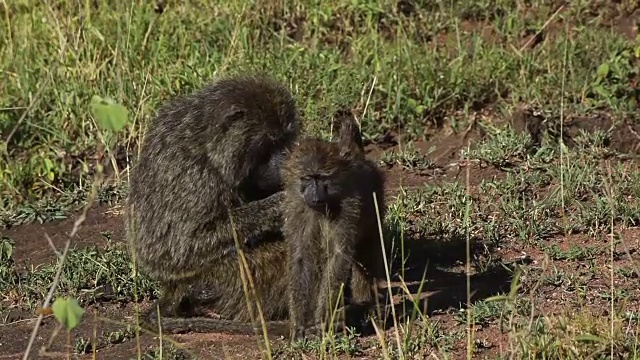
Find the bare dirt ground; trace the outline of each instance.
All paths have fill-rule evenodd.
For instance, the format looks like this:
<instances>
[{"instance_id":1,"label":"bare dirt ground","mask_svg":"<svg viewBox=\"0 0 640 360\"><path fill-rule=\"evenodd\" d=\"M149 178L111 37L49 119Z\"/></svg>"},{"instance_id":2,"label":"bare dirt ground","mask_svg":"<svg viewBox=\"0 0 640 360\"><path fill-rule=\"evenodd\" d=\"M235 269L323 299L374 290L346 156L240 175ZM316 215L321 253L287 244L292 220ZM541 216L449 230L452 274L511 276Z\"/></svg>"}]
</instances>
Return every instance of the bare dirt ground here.
<instances>
[{"instance_id":1,"label":"bare dirt ground","mask_svg":"<svg viewBox=\"0 0 640 360\"><path fill-rule=\"evenodd\" d=\"M443 132L435 135L429 143L421 144L430 147L436 144L436 151L431 154L436 165L433 170L419 173L391 167L387 170L388 182L388 195L392 198L403 188L418 187L427 183L466 182L469 173L469 184L473 188L483 179L500 178L504 173L493 168L458 162L457 155L466 142L461 136L448 135ZM455 321L455 313L466 300L466 277L464 273L464 248L437 253L427 244L421 249L414 240L415 251L429 251L428 256L448 265L446 270L436 269L427 272L427 282L422 296L428 303L427 312L433 321L439 321L444 331L454 331L466 326ZM14 258L19 265L36 266L53 259L53 253L44 236L48 233L56 249L62 247L73 226L76 215L62 221L20 226L11 229L4 234L15 241ZM223 334L183 334L170 336L201 358L214 359L220 358L257 359L260 355L257 339L251 336L234 336ZM72 245L78 247L94 245L100 248L107 244L102 232L111 231L113 241L124 240L123 222L117 208L99 206L90 210ZM3 313L4 324L0 324L0 359L20 359L35 322L35 314L15 310ZM587 261L555 260L552 267L544 265L550 260L539 248L521 243L508 243L495 251L495 255L505 263L526 261L530 267L544 271L561 271L578 276ZM70 343L78 336L90 338L93 333L111 332L126 328L122 325L102 322L94 316L135 324L134 304L104 304L90 306L81 325L71 334ZM605 318L609 310L608 300L598 296L586 297L586 303L580 303L575 295L557 291L554 286L546 285L539 288L535 300L540 311L548 315L563 313L572 306L591 309ZM475 342L483 345L478 357L494 358L505 352L509 339L495 321L475 327ZM472 301L508 291L511 279L506 272L493 271L473 275L471 285ZM132 358L137 356L136 338L130 337L114 343L99 346L97 352L98 358L107 359ZM605 238L582 235L571 235L567 237L555 237L550 242L565 250L573 246L602 246ZM615 266L631 265L640 258L636 250L640 245L640 228L624 229L624 235L632 257L618 256ZM607 288L607 256L593 260L604 273L593 276L586 285L587 291L592 292ZM36 352L50 337L58 323L51 315L44 319L35 344ZM63 330L48 349L47 358L63 358L67 356L65 335ZM640 292L631 280L616 287L636 295L628 307L638 309ZM376 348L367 345L367 337L359 340L361 352L356 358L375 358ZM158 345L158 337L143 333L139 339L142 350ZM378 157L384 150L393 150L397 145L369 144L369 156ZM451 353L456 358L465 356L465 340L455 345ZM406 280L409 285L414 272L418 281L424 268L407 268ZM630 150L635 142L618 141L610 145ZM271 345L276 348L284 344L284 339L275 339ZM467 138L478 139L483 135L475 131ZM77 358L92 358L90 353ZM388 336L393 336L390 328Z\"/></svg>"}]
</instances>

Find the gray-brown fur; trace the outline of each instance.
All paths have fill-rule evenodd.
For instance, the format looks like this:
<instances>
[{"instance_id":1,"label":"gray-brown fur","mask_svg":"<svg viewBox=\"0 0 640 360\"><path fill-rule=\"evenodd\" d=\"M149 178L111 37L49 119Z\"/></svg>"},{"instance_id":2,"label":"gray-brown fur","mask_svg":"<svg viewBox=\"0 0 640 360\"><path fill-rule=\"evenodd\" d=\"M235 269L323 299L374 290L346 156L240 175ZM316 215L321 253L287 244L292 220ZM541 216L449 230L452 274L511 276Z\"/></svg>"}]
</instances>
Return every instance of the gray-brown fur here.
<instances>
[{"instance_id":1,"label":"gray-brown fur","mask_svg":"<svg viewBox=\"0 0 640 360\"><path fill-rule=\"evenodd\" d=\"M285 185L285 198L283 202L284 227L283 231L288 248L288 264L290 268L289 305L293 337L298 338L306 335L306 330L312 325L319 328L325 325L334 307L342 285L348 286L348 279L351 274L352 303L373 305L375 292L374 288L384 275L384 265L378 228L378 218L373 197L375 191L378 204L380 218L384 219L384 176L374 163L365 158L360 133L353 119L347 116L340 118L338 140L333 142L312 138L301 140L298 146L293 149L283 166L283 177Z\"/></svg>"},{"instance_id":2,"label":"gray-brown fur","mask_svg":"<svg viewBox=\"0 0 640 360\"><path fill-rule=\"evenodd\" d=\"M191 292L191 297L198 299L198 305L207 308L213 307L215 312L225 318L221 319L199 316L178 318L178 317L161 317L163 331L171 333L187 331L192 332L220 332L238 334L254 334L256 329L260 330L260 324L255 311L256 318L252 319L247 310L245 294L238 260L236 256L229 256L213 265L209 276L201 278ZM289 329L288 318L288 303L282 300L282 294L286 293L288 284L286 280L286 249L283 241L274 241L262 244L254 248L244 250L245 258L249 267L256 292L261 298L260 304L264 318L268 323L268 332L272 335L288 334ZM149 317L147 326L154 330L158 330L156 314L152 313Z\"/></svg>"},{"instance_id":3,"label":"gray-brown fur","mask_svg":"<svg viewBox=\"0 0 640 360\"><path fill-rule=\"evenodd\" d=\"M162 330L167 333L186 332L217 332L235 334L261 334L261 325L255 310L256 318L252 320L248 313L238 260L233 256L229 256L212 267L213 276L204 277L199 281L196 289L192 290L192 297L198 299L199 305L205 308L213 306L216 313L223 315L226 319L219 319L203 316L177 317L161 317ZM266 322L268 334L272 336L282 336L290 334L290 327L287 295L289 286L286 247L284 241L272 241L244 251L245 258L249 267L255 288L262 301L260 302L262 313ZM153 331L158 331L157 316L154 307L144 321L146 327ZM322 330L312 327L306 332L310 334L320 334ZM334 327L338 332L345 326L342 322L335 322ZM361 310L355 307L353 311L348 306L345 311L357 315Z\"/></svg>"},{"instance_id":4,"label":"gray-brown fur","mask_svg":"<svg viewBox=\"0 0 640 360\"><path fill-rule=\"evenodd\" d=\"M191 297L214 300L213 307L223 318L236 321L249 321L232 228L232 218L240 244L252 244L244 249L268 321L285 315L287 307L279 298L286 287L281 270L286 257L284 245L278 243L282 224L280 205L283 196L279 169L283 154L298 137L299 121L293 97L285 87L268 78L246 76L219 80L190 95L180 97L163 105L151 123L141 148L141 152L130 178L130 194L126 205L127 233L141 270L161 284L161 313L164 317L181 315L180 305L187 294Z\"/></svg>"}]
</instances>

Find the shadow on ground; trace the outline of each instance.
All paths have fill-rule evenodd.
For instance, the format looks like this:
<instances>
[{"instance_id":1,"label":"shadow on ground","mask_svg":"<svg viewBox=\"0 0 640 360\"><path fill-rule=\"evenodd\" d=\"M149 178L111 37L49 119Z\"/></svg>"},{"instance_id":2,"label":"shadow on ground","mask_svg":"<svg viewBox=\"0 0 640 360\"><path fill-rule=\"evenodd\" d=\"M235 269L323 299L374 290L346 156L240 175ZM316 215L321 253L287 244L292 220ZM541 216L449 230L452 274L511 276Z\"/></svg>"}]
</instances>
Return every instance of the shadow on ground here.
<instances>
[{"instance_id":1,"label":"shadow on ground","mask_svg":"<svg viewBox=\"0 0 640 360\"><path fill-rule=\"evenodd\" d=\"M431 241L418 237L404 236L404 245L405 261L395 253L391 262L391 290L397 323L402 323L421 314L428 316L451 309L459 309L496 295L507 293L511 286L516 265L529 263L528 259L509 263L495 262L481 271L477 270L478 266L472 261L493 250L479 239L471 239L469 246L472 272L476 271L468 277L464 270L467 254L465 238L446 239L441 237L436 237L436 241ZM383 287L384 308L385 330L394 326L393 316L387 294L387 289ZM362 329L366 335L371 329Z\"/></svg>"}]
</instances>

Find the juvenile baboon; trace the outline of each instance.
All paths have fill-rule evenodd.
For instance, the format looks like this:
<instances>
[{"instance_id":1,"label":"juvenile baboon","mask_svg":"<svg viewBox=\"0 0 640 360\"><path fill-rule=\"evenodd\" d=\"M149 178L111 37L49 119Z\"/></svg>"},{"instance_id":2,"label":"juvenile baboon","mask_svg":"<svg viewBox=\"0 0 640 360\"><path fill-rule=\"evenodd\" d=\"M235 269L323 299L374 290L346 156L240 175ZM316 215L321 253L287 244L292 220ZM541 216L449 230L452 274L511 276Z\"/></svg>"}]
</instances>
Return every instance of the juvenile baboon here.
<instances>
[{"instance_id":1,"label":"juvenile baboon","mask_svg":"<svg viewBox=\"0 0 640 360\"><path fill-rule=\"evenodd\" d=\"M280 169L284 153L298 137L299 120L294 99L286 87L265 76L237 76L216 81L189 95L179 97L163 105L151 122L135 166L130 173L130 193L126 205L127 235L142 271L161 285L160 310L163 316L181 316L189 313L188 300L211 301L217 313L228 320L250 321L240 272L233 230L241 244L249 245L244 250L266 320L287 316L287 306L279 298L286 288L286 281L282 276L282 263L286 258L281 232L282 222L280 204L283 197Z\"/></svg>"},{"instance_id":2,"label":"juvenile baboon","mask_svg":"<svg viewBox=\"0 0 640 360\"><path fill-rule=\"evenodd\" d=\"M313 138L301 140L285 161L282 168L285 187L285 197L282 205L284 220L283 231L288 252L288 264L290 268L289 299L290 320L292 324L292 339L304 337L310 325L321 328L328 323L330 311L336 304L341 286L346 285L350 274L351 278L352 303L374 305L374 287L384 275L384 264L382 256L376 208L372 193L376 195L380 218L384 218L384 176L374 163L365 158L360 132L351 117L344 116L340 118L338 140L331 142Z\"/></svg>"}]
</instances>

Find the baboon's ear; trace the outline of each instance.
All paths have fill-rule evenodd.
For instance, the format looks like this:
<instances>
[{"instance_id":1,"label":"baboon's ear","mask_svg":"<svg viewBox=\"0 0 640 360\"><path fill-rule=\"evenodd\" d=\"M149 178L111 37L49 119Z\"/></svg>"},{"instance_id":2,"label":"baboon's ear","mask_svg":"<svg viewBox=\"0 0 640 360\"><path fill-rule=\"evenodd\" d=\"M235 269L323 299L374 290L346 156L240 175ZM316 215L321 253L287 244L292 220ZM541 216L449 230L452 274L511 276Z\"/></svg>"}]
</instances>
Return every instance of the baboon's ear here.
<instances>
[{"instance_id":1,"label":"baboon's ear","mask_svg":"<svg viewBox=\"0 0 640 360\"><path fill-rule=\"evenodd\" d=\"M220 133L225 133L239 125L246 126L246 124L239 124L239 120L241 120L245 115L245 109L239 106L235 105L231 105L226 108L222 106L222 110L219 115L221 121L215 125Z\"/></svg>"},{"instance_id":2,"label":"baboon's ear","mask_svg":"<svg viewBox=\"0 0 640 360\"><path fill-rule=\"evenodd\" d=\"M234 122L245 115L245 109L242 107L235 105L233 105L224 111L223 115L224 123L228 126L229 126Z\"/></svg>"},{"instance_id":3,"label":"baboon's ear","mask_svg":"<svg viewBox=\"0 0 640 360\"><path fill-rule=\"evenodd\" d=\"M358 124L356 123L355 116L349 108L342 107L334 114L333 125L334 132L337 130L337 141L341 149L340 154L344 157L356 157L364 154L364 150L361 133Z\"/></svg>"}]
</instances>

